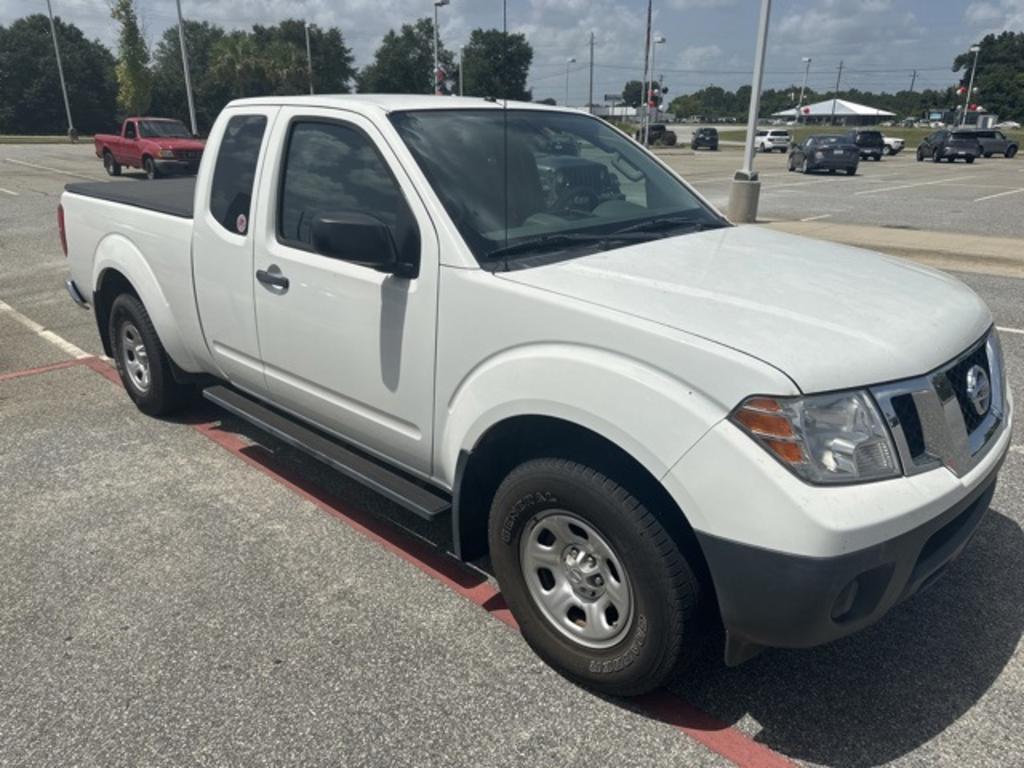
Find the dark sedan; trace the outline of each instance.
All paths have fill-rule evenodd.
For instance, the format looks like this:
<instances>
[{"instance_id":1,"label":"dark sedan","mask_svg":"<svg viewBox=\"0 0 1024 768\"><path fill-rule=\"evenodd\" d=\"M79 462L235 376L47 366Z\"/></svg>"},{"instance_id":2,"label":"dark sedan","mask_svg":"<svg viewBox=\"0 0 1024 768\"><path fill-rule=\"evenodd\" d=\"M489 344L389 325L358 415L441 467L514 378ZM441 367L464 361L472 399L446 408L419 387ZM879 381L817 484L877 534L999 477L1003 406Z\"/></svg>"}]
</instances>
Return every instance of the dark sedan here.
<instances>
[{"instance_id":1,"label":"dark sedan","mask_svg":"<svg viewBox=\"0 0 1024 768\"><path fill-rule=\"evenodd\" d=\"M860 158L860 149L845 136L827 135L808 136L801 144L793 144L790 149L788 159L788 170L806 173L823 169L833 174L842 169L849 175L856 175Z\"/></svg>"}]
</instances>

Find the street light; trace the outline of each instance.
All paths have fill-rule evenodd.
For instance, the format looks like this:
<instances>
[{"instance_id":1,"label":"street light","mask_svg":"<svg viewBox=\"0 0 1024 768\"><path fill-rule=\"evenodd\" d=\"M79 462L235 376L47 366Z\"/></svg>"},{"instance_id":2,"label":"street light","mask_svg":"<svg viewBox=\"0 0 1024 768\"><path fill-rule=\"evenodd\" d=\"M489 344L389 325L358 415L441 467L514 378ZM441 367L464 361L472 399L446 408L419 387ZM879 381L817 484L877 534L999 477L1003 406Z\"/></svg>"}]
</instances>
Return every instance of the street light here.
<instances>
[{"instance_id":1,"label":"street light","mask_svg":"<svg viewBox=\"0 0 1024 768\"><path fill-rule=\"evenodd\" d=\"M644 125L644 144L647 145L649 137L649 128L651 120L650 109L649 103L653 96L653 86L656 69L656 63L655 65L657 45L666 43L666 38L662 35L657 33L652 37L651 56L651 69L649 81L647 85L647 93L644 95L646 119ZM655 115L658 108L657 98L655 96Z\"/></svg>"},{"instance_id":2,"label":"street light","mask_svg":"<svg viewBox=\"0 0 1024 768\"><path fill-rule=\"evenodd\" d=\"M433 73L434 83L434 91L435 95L441 95L441 80L439 68L439 51L438 28L438 11L439 7L450 5L450 0L434 0L433 4L434 8L433 43L434 65Z\"/></svg>"},{"instance_id":3,"label":"street light","mask_svg":"<svg viewBox=\"0 0 1024 768\"><path fill-rule=\"evenodd\" d=\"M574 57L569 57L566 61L565 91L565 106L569 106L569 83L570 65L578 60Z\"/></svg>"},{"instance_id":4,"label":"street light","mask_svg":"<svg viewBox=\"0 0 1024 768\"><path fill-rule=\"evenodd\" d=\"M464 58L465 46L461 46L459 49L459 66L458 83L459 95L460 97L464 95Z\"/></svg>"},{"instance_id":5,"label":"street light","mask_svg":"<svg viewBox=\"0 0 1024 768\"><path fill-rule=\"evenodd\" d=\"M812 57L802 57L801 61L805 64L805 72L798 102L797 109L796 123L799 124L802 110L805 91L809 73L809 68L812 61Z\"/></svg>"},{"instance_id":6,"label":"street light","mask_svg":"<svg viewBox=\"0 0 1024 768\"><path fill-rule=\"evenodd\" d=\"M964 107L961 118L961 126L965 125L968 107L971 96L980 49L980 45L972 45L969 50L970 53L974 53L974 57L969 84L965 97Z\"/></svg>"},{"instance_id":7,"label":"street light","mask_svg":"<svg viewBox=\"0 0 1024 768\"><path fill-rule=\"evenodd\" d=\"M58 71L66 113L68 125L68 137L73 141L77 141L77 133L73 124L65 80L64 77L60 52L50 0L47 0L47 5L51 32L57 61Z\"/></svg>"}]
</instances>

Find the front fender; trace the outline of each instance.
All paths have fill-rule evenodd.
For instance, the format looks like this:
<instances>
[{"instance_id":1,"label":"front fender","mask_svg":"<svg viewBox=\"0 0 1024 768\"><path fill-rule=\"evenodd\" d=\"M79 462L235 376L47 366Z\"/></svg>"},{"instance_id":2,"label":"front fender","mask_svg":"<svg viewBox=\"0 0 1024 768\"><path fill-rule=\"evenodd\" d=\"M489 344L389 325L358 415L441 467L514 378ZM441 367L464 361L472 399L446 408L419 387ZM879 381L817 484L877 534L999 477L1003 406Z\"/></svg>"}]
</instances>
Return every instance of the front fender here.
<instances>
[{"instance_id":1,"label":"front fender","mask_svg":"<svg viewBox=\"0 0 1024 768\"><path fill-rule=\"evenodd\" d=\"M147 311L167 354L183 370L197 372L202 368L189 350L171 306L154 272L141 252L127 237L119 234L109 234L98 243L93 264L92 284L96 290L101 286L104 273L108 270L114 270L124 275L138 294Z\"/></svg>"},{"instance_id":2,"label":"front fender","mask_svg":"<svg viewBox=\"0 0 1024 768\"><path fill-rule=\"evenodd\" d=\"M438 426L442 433L437 460L437 473L444 482L453 484L459 453L472 450L491 427L516 416L546 416L571 422L605 438L629 454L655 477L660 479L699 438L725 415L722 407L677 378L648 363L610 351L577 345L548 343L527 345L505 350L480 363L464 377L448 401Z\"/></svg>"}]
</instances>

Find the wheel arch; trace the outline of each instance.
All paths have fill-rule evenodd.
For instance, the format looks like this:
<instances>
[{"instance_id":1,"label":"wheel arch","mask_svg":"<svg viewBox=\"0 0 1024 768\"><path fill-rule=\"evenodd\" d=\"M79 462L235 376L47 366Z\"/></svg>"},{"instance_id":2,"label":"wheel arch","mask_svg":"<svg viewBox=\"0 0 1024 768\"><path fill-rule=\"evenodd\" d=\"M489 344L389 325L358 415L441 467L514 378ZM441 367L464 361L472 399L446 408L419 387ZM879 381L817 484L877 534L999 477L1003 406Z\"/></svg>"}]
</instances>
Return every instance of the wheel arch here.
<instances>
[{"instance_id":1,"label":"wheel arch","mask_svg":"<svg viewBox=\"0 0 1024 768\"><path fill-rule=\"evenodd\" d=\"M500 483L514 467L532 458L553 457L570 459L586 464L615 479L637 495L668 531L709 594L713 594L713 586L705 559L698 540L685 514L654 473L633 455L608 438L585 426L557 417L536 414L511 416L492 425L471 448L461 452L458 459L453 490L452 532L455 555L463 560L473 560L488 554L487 530L490 507Z\"/></svg>"}]
</instances>

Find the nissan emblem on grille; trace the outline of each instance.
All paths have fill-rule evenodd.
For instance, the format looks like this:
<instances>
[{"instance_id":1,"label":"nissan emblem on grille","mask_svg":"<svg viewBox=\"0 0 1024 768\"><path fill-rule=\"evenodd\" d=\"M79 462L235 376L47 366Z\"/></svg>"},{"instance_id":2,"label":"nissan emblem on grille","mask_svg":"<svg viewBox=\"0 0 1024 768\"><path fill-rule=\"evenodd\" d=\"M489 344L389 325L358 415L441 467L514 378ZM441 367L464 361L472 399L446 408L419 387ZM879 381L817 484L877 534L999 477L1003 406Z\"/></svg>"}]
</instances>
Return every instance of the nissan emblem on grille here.
<instances>
[{"instance_id":1,"label":"nissan emblem on grille","mask_svg":"<svg viewBox=\"0 0 1024 768\"><path fill-rule=\"evenodd\" d=\"M984 416L989 409L991 397L991 389L988 376L982 366L974 365L968 371L966 375L966 391L968 398L974 409L979 416Z\"/></svg>"}]
</instances>

